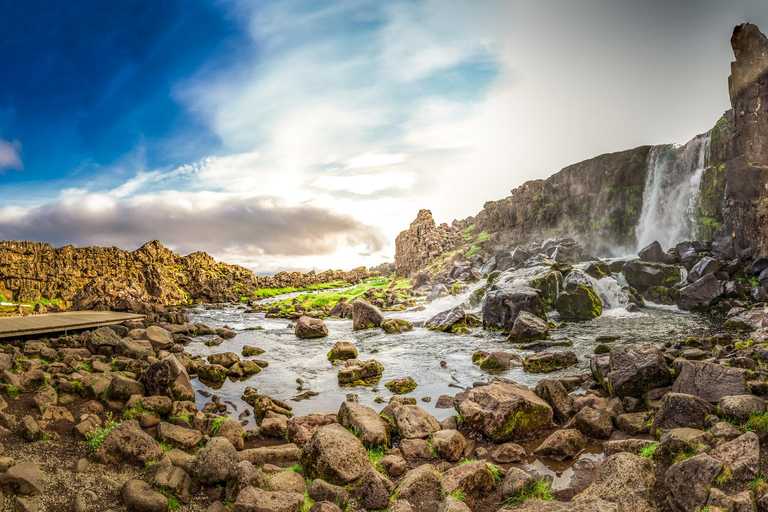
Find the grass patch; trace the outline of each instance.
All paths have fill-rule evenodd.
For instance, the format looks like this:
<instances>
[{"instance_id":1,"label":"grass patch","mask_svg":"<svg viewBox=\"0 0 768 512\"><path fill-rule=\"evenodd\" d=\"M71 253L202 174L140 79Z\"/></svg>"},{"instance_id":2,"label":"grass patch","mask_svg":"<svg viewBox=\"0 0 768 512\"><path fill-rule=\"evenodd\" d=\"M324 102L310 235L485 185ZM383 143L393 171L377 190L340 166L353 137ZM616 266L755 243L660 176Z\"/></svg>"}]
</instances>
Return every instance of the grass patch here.
<instances>
[{"instance_id":1,"label":"grass patch","mask_svg":"<svg viewBox=\"0 0 768 512\"><path fill-rule=\"evenodd\" d=\"M501 468L491 463L486 463L487 468L489 469L493 476L495 482L498 483L500 482L502 478L501 474L502 472Z\"/></svg>"},{"instance_id":2,"label":"grass patch","mask_svg":"<svg viewBox=\"0 0 768 512\"><path fill-rule=\"evenodd\" d=\"M222 417L220 417L215 419L212 424L211 430L211 434L213 437L217 436L220 430L221 426L225 420L226 416Z\"/></svg>"},{"instance_id":3,"label":"grass patch","mask_svg":"<svg viewBox=\"0 0 768 512\"><path fill-rule=\"evenodd\" d=\"M302 468L300 464L298 463L295 464L285 469L285 471L292 471L301 474L302 472Z\"/></svg>"},{"instance_id":4,"label":"grass patch","mask_svg":"<svg viewBox=\"0 0 768 512\"><path fill-rule=\"evenodd\" d=\"M752 414L747 421L743 426L743 430L754 432L768 432L768 413L761 414Z\"/></svg>"},{"instance_id":5,"label":"grass patch","mask_svg":"<svg viewBox=\"0 0 768 512\"><path fill-rule=\"evenodd\" d=\"M731 482L733 479L732 473L730 469L727 465L724 465L720 473L715 479L715 484L720 487L724 486Z\"/></svg>"},{"instance_id":6,"label":"grass patch","mask_svg":"<svg viewBox=\"0 0 768 512\"><path fill-rule=\"evenodd\" d=\"M181 502L172 491L167 490L163 490L162 492L168 500L168 512L172 512L181 508Z\"/></svg>"},{"instance_id":7,"label":"grass patch","mask_svg":"<svg viewBox=\"0 0 768 512\"><path fill-rule=\"evenodd\" d=\"M765 479L761 472L758 476L748 482L748 485L755 493L760 494L768 488L768 484Z\"/></svg>"},{"instance_id":8,"label":"grass patch","mask_svg":"<svg viewBox=\"0 0 768 512\"><path fill-rule=\"evenodd\" d=\"M553 491L549 482L544 479L538 479L532 484L522 490L518 493L505 499L502 504L505 505L515 505L523 503L526 499L535 499L545 501L554 501Z\"/></svg>"},{"instance_id":9,"label":"grass patch","mask_svg":"<svg viewBox=\"0 0 768 512\"><path fill-rule=\"evenodd\" d=\"M386 455L386 449L382 446L377 446L375 447L369 448L366 450L370 461L373 466L376 466Z\"/></svg>"},{"instance_id":10,"label":"grass patch","mask_svg":"<svg viewBox=\"0 0 768 512\"><path fill-rule=\"evenodd\" d=\"M122 421L118 422L113 420L111 413L108 413L103 426L99 427L93 427L85 434L87 447L90 452L94 453L98 450L109 433L122 424Z\"/></svg>"},{"instance_id":11,"label":"grass patch","mask_svg":"<svg viewBox=\"0 0 768 512\"><path fill-rule=\"evenodd\" d=\"M6 387L6 392L10 398L14 398L18 396L20 394L20 390L17 386L10 385Z\"/></svg>"},{"instance_id":12,"label":"grass patch","mask_svg":"<svg viewBox=\"0 0 768 512\"><path fill-rule=\"evenodd\" d=\"M465 493L460 489L458 489L447 495L450 497L458 500L463 502L466 498Z\"/></svg>"},{"instance_id":13,"label":"grass patch","mask_svg":"<svg viewBox=\"0 0 768 512\"><path fill-rule=\"evenodd\" d=\"M430 438L428 445L429 445L429 452L432 457L436 459L439 459L440 457L433 444L433 442Z\"/></svg>"},{"instance_id":14,"label":"grass patch","mask_svg":"<svg viewBox=\"0 0 768 512\"><path fill-rule=\"evenodd\" d=\"M655 453L658 447L658 443L654 443L654 444L642 447L639 451L638 455L649 459L653 459Z\"/></svg>"}]
</instances>

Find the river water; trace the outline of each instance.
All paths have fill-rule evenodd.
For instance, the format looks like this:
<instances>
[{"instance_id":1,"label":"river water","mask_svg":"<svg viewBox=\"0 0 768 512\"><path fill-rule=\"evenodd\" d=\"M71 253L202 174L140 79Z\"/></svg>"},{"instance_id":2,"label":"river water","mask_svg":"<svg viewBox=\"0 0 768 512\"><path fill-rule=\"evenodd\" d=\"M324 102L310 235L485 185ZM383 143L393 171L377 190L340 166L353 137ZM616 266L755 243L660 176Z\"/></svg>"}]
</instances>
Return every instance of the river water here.
<instances>
[{"instance_id":1,"label":"river water","mask_svg":"<svg viewBox=\"0 0 768 512\"><path fill-rule=\"evenodd\" d=\"M487 380L490 376L472 363L471 356L475 351L515 351L523 357L533 352L518 349L500 334L480 329L469 335L457 335L434 332L418 326L406 334L386 334L381 328L354 332L351 320L326 319L329 337L313 340L297 339L288 319L267 319L263 313L247 313L241 305L227 305L222 309L195 308L189 311L190 321L204 323L214 327L228 326L237 330L239 335L216 346L208 347L203 342L211 337L199 337L185 347L189 353L204 355L232 351L240 356L243 345L256 346L266 351L255 358L268 361L269 365L262 372L243 381L228 380L218 389L210 388L198 379L193 380L194 387L219 394L222 400L237 405L236 417L246 406L239 397L247 386L255 387L262 393L284 400L292 406L296 416L316 412L336 412L348 393L357 393L360 402L379 410L384 406L373 402L378 397L388 400L391 395L383 384L390 380L410 375L419 385L409 396L417 397L420 405L440 420L456 413L453 409L437 409L435 405L440 394L454 395L478 381ZM651 344L659 346L694 336L705 336L715 331L722 321L705 315L683 312L674 307L649 305L638 312L628 312L621 300L610 296L619 285L612 277L600 279L596 287L606 304L603 315L595 320L569 323L551 331L551 338L569 338L574 343L572 348L554 348L550 350L573 350L580 360L577 366L547 374L530 374L516 367L500 375L533 387L540 379L586 373L598 336L617 335L621 337L613 344ZM327 361L327 354L336 341L351 341L358 347L359 359L377 359L384 367L383 378L377 387L340 387L337 382L338 367ZM474 289L476 284L459 296L451 296L433 302L420 311L385 312L385 316L419 322L463 302ZM291 401L294 397L307 390L317 392L317 396L301 401ZM208 399L198 394L197 405L201 408ZM431 402L422 402L423 397L431 398ZM556 312L551 319L558 322Z\"/></svg>"}]
</instances>

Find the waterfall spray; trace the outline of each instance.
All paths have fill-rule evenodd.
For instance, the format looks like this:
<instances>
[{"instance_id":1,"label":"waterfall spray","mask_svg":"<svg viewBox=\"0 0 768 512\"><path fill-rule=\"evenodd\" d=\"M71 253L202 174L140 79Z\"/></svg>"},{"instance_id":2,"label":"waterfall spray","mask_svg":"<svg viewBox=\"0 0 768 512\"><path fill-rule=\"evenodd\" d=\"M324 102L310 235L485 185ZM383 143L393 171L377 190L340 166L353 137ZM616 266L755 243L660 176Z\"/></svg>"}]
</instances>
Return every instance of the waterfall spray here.
<instances>
[{"instance_id":1,"label":"waterfall spray","mask_svg":"<svg viewBox=\"0 0 768 512\"><path fill-rule=\"evenodd\" d=\"M645 188L643 198L643 208L636 232L638 250L657 239L665 250L679 242L693 238L697 223L696 214L698 207L702 174L709 164L710 133L697 136L684 146L655 146L649 153Z\"/></svg>"}]
</instances>

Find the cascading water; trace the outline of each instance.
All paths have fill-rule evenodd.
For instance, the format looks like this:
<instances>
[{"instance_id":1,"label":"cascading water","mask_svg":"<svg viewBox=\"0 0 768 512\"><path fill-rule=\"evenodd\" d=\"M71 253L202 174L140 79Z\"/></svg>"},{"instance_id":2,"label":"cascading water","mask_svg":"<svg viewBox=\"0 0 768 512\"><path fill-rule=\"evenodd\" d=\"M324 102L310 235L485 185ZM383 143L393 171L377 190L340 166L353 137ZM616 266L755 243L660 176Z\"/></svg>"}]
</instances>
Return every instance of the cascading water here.
<instances>
[{"instance_id":1,"label":"cascading water","mask_svg":"<svg viewBox=\"0 0 768 512\"><path fill-rule=\"evenodd\" d=\"M696 218L702 174L708 165L710 146L710 133L697 136L683 147L665 146L656 146L651 149L648 159L647 174L643 198L643 208L636 232L638 249L643 248L657 239L665 250L679 242L695 237Z\"/></svg>"}]
</instances>

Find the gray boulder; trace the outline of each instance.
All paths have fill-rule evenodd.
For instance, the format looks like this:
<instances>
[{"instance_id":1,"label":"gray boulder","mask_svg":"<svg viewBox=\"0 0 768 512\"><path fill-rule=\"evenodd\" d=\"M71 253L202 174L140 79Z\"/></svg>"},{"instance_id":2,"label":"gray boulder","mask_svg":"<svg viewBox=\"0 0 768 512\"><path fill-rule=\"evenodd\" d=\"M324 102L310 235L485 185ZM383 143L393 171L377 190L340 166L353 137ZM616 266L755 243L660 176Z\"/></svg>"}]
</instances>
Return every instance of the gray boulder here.
<instances>
[{"instance_id":1,"label":"gray boulder","mask_svg":"<svg viewBox=\"0 0 768 512\"><path fill-rule=\"evenodd\" d=\"M667 386L672 382L672 377L663 354L658 348L651 346L615 346L610 349L609 372L605 377L612 395L622 398L629 396L634 397L640 397L652 389Z\"/></svg>"},{"instance_id":2,"label":"gray boulder","mask_svg":"<svg viewBox=\"0 0 768 512\"><path fill-rule=\"evenodd\" d=\"M689 394L697 396L712 403L717 403L725 396L751 394L741 370L705 361L687 361L682 364L682 370L672 386L672 392Z\"/></svg>"}]
</instances>

